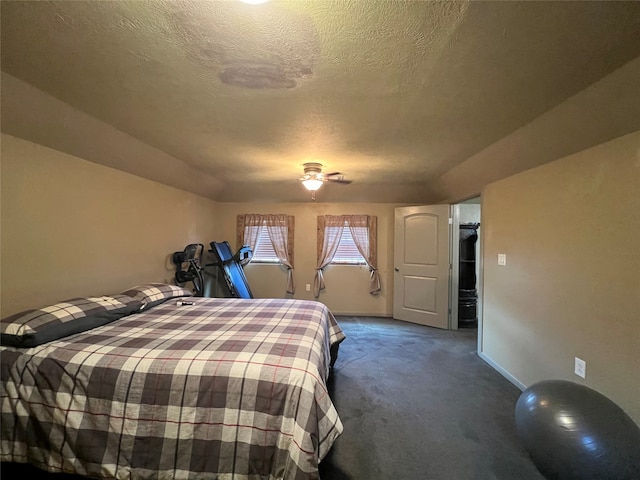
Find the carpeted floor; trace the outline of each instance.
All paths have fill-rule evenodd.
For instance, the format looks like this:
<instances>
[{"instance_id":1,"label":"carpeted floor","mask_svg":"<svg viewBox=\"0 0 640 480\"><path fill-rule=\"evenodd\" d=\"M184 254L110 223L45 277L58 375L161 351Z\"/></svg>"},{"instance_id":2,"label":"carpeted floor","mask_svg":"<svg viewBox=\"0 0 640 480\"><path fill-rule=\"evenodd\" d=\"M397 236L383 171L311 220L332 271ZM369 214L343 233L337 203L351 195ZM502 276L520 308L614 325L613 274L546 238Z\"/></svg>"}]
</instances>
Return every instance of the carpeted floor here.
<instances>
[{"instance_id":1,"label":"carpeted floor","mask_svg":"<svg viewBox=\"0 0 640 480\"><path fill-rule=\"evenodd\" d=\"M521 392L476 355L476 329L445 331L389 319L341 316L337 319L348 338L342 343L329 388L344 426L344 432L321 465L321 480L422 480L431 479L454 480L544 480L517 439L514 421L515 404Z\"/></svg>"}]
</instances>

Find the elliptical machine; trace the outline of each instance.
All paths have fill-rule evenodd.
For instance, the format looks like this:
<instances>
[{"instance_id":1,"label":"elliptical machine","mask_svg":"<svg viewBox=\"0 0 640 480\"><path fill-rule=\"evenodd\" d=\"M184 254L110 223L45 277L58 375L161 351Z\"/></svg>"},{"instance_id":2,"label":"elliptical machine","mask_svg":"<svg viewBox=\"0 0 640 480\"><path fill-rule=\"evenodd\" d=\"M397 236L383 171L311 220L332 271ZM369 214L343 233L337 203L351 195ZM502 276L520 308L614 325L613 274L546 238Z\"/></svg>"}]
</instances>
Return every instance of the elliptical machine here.
<instances>
[{"instance_id":1,"label":"elliptical machine","mask_svg":"<svg viewBox=\"0 0 640 480\"><path fill-rule=\"evenodd\" d=\"M175 280L177 284L182 284L192 282L193 284L194 296L202 297L204 290L204 281L201 264L204 248L204 244L188 244L182 252L175 252L172 257L173 262L176 266Z\"/></svg>"}]
</instances>

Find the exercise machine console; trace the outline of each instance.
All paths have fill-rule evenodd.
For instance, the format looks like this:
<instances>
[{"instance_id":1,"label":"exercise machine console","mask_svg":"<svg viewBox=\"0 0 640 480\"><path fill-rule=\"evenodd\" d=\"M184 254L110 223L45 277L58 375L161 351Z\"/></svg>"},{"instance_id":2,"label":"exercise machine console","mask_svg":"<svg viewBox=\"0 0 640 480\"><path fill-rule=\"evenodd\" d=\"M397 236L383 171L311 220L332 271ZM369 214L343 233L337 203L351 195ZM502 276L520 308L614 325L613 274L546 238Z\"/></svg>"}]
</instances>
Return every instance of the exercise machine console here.
<instances>
[{"instance_id":1,"label":"exercise machine console","mask_svg":"<svg viewBox=\"0 0 640 480\"><path fill-rule=\"evenodd\" d=\"M243 270L243 266L247 264L251 259L253 253L250 247L246 245L242 247L233 255L228 240L221 242L210 242L211 249L208 251L214 255L216 262L207 264L206 266L217 266L223 273L229 297L244 298L254 298Z\"/></svg>"}]
</instances>

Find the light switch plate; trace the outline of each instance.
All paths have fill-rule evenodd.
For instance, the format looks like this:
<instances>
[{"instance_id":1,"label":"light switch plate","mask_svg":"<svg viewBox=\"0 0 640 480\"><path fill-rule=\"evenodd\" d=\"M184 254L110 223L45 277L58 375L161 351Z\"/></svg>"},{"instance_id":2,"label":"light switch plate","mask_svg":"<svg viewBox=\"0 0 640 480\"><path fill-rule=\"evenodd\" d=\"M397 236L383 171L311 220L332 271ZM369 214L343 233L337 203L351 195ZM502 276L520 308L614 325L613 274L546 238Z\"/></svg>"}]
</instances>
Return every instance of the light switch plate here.
<instances>
[{"instance_id":1,"label":"light switch plate","mask_svg":"<svg viewBox=\"0 0 640 480\"><path fill-rule=\"evenodd\" d=\"M507 265L506 264L506 254L498 254L498 265L503 266Z\"/></svg>"},{"instance_id":2,"label":"light switch plate","mask_svg":"<svg viewBox=\"0 0 640 480\"><path fill-rule=\"evenodd\" d=\"M583 360L575 356L574 373L582 378L586 378L586 361Z\"/></svg>"}]
</instances>

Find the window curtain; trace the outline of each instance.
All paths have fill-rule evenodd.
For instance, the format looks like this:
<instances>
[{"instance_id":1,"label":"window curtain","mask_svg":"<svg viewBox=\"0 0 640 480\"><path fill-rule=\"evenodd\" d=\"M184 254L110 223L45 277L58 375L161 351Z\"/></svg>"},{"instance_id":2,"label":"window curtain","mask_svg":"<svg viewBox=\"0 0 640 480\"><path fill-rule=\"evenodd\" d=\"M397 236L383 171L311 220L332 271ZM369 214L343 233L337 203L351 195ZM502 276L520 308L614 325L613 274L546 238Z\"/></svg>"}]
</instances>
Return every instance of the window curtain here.
<instances>
[{"instance_id":1,"label":"window curtain","mask_svg":"<svg viewBox=\"0 0 640 480\"><path fill-rule=\"evenodd\" d=\"M345 223L344 216L327 216L317 216L317 257L318 259L314 281L314 297L318 298L321 290L325 289L325 284L323 276L323 268L331 263L339 245ZM335 227L330 230L327 229L330 227Z\"/></svg>"},{"instance_id":2,"label":"window curtain","mask_svg":"<svg viewBox=\"0 0 640 480\"><path fill-rule=\"evenodd\" d=\"M378 295L381 290L381 283L379 273L377 266L377 217L365 215L354 215L352 216L347 216L346 221L355 244L358 250L365 260L370 270L370 282L369 293L373 295Z\"/></svg>"},{"instance_id":3,"label":"window curtain","mask_svg":"<svg viewBox=\"0 0 640 480\"><path fill-rule=\"evenodd\" d=\"M238 247L242 247L243 245L247 245L254 251L258 248L260 231L262 227L263 223L262 215L248 214L246 215L238 215Z\"/></svg>"},{"instance_id":4,"label":"window curtain","mask_svg":"<svg viewBox=\"0 0 640 480\"><path fill-rule=\"evenodd\" d=\"M283 214L246 214L244 215L238 215L237 232L238 240L239 245L247 245L254 250L256 249L261 228L266 228L275 253L283 266L287 269L287 293L295 294L295 283L293 273L294 268L293 263L293 249L294 217Z\"/></svg>"},{"instance_id":5,"label":"window curtain","mask_svg":"<svg viewBox=\"0 0 640 480\"><path fill-rule=\"evenodd\" d=\"M317 223L317 256L318 260L314 282L314 294L317 299L321 290L325 288L323 273L323 268L330 264L338 248L345 224L349 229L358 250L365 260L370 270L370 278L369 293L377 296L381 290L381 283L377 263L377 216L353 215L328 216L318 216Z\"/></svg>"}]
</instances>

